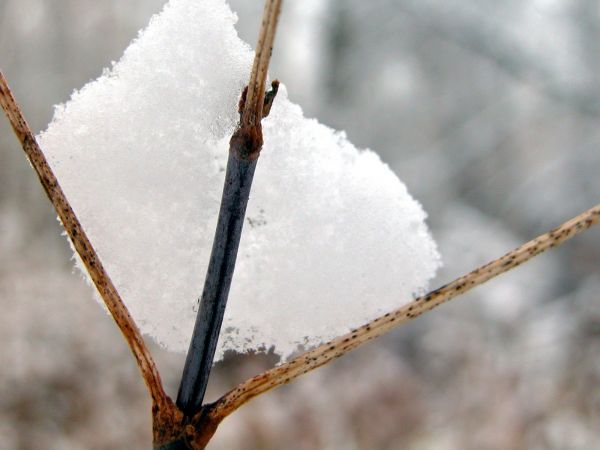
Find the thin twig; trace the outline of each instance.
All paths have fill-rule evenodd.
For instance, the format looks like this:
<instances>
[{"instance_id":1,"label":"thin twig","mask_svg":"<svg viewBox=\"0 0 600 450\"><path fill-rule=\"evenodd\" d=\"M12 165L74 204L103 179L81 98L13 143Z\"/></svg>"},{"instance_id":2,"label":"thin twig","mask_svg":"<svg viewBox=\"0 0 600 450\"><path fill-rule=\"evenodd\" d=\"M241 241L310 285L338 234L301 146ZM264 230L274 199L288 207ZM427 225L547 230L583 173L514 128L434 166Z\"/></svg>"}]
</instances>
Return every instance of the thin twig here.
<instances>
[{"instance_id":1,"label":"thin twig","mask_svg":"<svg viewBox=\"0 0 600 450\"><path fill-rule=\"evenodd\" d=\"M272 52L276 29L282 6L282 0L266 0L264 8L262 21L254 60L246 97L245 105L240 122L241 127L254 127L259 126L263 115L263 107L265 95L266 82L269 65Z\"/></svg>"},{"instance_id":2,"label":"thin twig","mask_svg":"<svg viewBox=\"0 0 600 450\"><path fill-rule=\"evenodd\" d=\"M44 155L28 125L18 104L13 96L6 79L0 70L0 103L8 118L13 129L51 202L55 209L68 235L113 318L126 340L135 358L153 401L154 425L155 440L159 438L166 425L177 420L177 413L171 400L164 391L158 371L151 355L145 345L141 334L123 302L69 203Z\"/></svg>"},{"instance_id":3,"label":"thin twig","mask_svg":"<svg viewBox=\"0 0 600 450\"><path fill-rule=\"evenodd\" d=\"M249 84L242 94L239 107L240 122L230 141L230 148L218 221L208 268L199 308L182 376L177 398L177 406L184 414L186 419L190 419L200 411L213 362L234 271L240 239L254 173L263 142L261 119L268 114L278 88L278 82L274 81L270 92L266 96L264 91L269 63L278 19L281 7L281 0L266 0L264 14Z\"/></svg>"},{"instance_id":4,"label":"thin twig","mask_svg":"<svg viewBox=\"0 0 600 450\"><path fill-rule=\"evenodd\" d=\"M555 229L530 241L501 257L429 293L394 311L388 313L346 334L303 354L284 364L267 371L248 380L226 394L213 404L207 405L205 413L216 424L251 399L272 389L286 383L347 353L362 344L380 336L397 326L414 318L474 288L497 276L518 266L543 252L560 244L600 222L600 204L599 204Z\"/></svg>"}]
</instances>

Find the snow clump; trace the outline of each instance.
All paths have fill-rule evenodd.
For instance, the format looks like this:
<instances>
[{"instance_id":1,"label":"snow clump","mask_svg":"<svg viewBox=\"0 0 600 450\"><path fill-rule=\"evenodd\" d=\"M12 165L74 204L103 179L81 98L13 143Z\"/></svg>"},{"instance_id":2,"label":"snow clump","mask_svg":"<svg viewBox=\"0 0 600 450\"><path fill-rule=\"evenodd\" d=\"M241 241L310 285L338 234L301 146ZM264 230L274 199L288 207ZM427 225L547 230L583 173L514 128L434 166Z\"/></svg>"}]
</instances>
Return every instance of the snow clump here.
<instances>
[{"instance_id":1,"label":"snow clump","mask_svg":"<svg viewBox=\"0 0 600 450\"><path fill-rule=\"evenodd\" d=\"M209 257L219 206L229 139L236 124L238 97L249 75L253 54L249 46L240 40L234 28L236 17L224 0L171 0L129 46L119 62L73 95L70 101L56 108L54 119L39 139L51 165L106 268L141 330L169 349L182 352L188 348ZM265 144L257 167L237 264L216 356L219 360L228 349L240 352L272 350L286 359L300 347L313 347L400 305L424 290L441 261L424 221L427 216L402 183L373 151L356 149L343 134L303 116L300 107L289 101L283 86L264 125Z\"/></svg>"}]
</instances>

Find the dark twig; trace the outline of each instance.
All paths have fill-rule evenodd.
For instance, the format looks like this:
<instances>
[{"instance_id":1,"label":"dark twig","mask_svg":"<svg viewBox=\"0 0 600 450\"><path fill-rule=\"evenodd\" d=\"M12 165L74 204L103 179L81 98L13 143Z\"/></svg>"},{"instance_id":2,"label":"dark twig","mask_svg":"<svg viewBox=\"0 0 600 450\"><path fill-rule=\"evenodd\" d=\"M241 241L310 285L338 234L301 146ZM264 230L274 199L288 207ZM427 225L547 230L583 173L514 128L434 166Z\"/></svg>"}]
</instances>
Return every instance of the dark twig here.
<instances>
[{"instance_id":1,"label":"dark twig","mask_svg":"<svg viewBox=\"0 0 600 450\"><path fill-rule=\"evenodd\" d=\"M277 23L281 7L281 0L266 0L263 18L252 73L248 86L242 94L239 107L240 113L240 122L230 141L230 149L220 210L212 251L198 313L183 372L177 400L177 405L188 419L200 411L211 369L233 275L244 219L255 168L263 144L261 121L269 112L278 88L278 82L274 81L270 92L265 94L266 77Z\"/></svg>"},{"instance_id":2,"label":"dark twig","mask_svg":"<svg viewBox=\"0 0 600 450\"><path fill-rule=\"evenodd\" d=\"M222 322L234 270L245 213L257 160L240 159L234 152L230 152L227 166L225 182L218 222L199 310L178 394L177 404L187 415L191 416L200 408L205 391Z\"/></svg>"},{"instance_id":3,"label":"dark twig","mask_svg":"<svg viewBox=\"0 0 600 450\"><path fill-rule=\"evenodd\" d=\"M173 424L181 422L181 415L176 409L172 401L164 392L159 373L151 355L147 349L140 332L117 291L69 203L44 155L28 125L12 93L4 76L0 70L0 103L8 118L14 131L22 146L44 189L55 209L75 249L79 255L113 318L126 340L136 360L153 401L154 433L155 442L167 441L171 439L170 432Z\"/></svg>"}]
</instances>

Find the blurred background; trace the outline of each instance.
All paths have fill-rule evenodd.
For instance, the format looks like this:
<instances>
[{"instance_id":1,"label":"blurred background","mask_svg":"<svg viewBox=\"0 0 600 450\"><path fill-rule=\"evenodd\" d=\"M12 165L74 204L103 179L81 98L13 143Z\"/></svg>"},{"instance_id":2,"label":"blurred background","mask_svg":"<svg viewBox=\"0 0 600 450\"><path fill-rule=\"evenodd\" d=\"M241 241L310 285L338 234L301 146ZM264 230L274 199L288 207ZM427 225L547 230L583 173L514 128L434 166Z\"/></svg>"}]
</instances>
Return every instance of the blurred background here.
<instances>
[{"instance_id":1,"label":"blurred background","mask_svg":"<svg viewBox=\"0 0 600 450\"><path fill-rule=\"evenodd\" d=\"M431 287L443 284L598 203L600 193L600 4L595 0L303 0L285 4L271 72L287 85L290 97L304 108L306 114L347 133L354 144L376 150L423 204L446 266ZM592 230L569 243L321 369L250 403L224 422L211 445L211 449L600 449L600 230ZM53 212L4 118L0 122L0 449L150 449L150 404L135 364L118 331L74 270L70 251ZM67 100L73 90L98 76L162 7L164 0L95 1L91 0L0 0L0 63L35 132L43 130L52 117L53 105ZM276 362L272 355L231 356L216 367L209 390L209 400ZM240 36L254 45L263 2L235 0ZM151 346L170 394L175 395L184 357Z\"/></svg>"}]
</instances>

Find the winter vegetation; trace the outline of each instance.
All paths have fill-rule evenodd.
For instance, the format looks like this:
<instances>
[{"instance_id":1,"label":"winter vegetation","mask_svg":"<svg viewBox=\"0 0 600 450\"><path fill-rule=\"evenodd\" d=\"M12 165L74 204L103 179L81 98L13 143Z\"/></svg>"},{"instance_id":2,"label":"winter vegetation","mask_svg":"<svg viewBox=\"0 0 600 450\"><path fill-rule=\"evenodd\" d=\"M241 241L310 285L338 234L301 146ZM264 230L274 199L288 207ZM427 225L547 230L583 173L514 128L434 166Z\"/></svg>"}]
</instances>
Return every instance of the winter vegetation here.
<instances>
[{"instance_id":1,"label":"winter vegetation","mask_svg":"<svg viewBox=\"0 0 600 450\"><path fill-rule=\"evenodd\" d=\"M286 4L272 72L286 83L265 123L265 145L256 177L220 350L268 350L268 355L226 356L211 378L209 400L275 363L272 352L287 357L300 345L312 346L397 307L422 291L439 261L423 223L423 212L384 163L371 152L360 152L343 136L305 117L288 95L311 115L346 131L353 142L373 148L425 206L446 267L432 284L439 285L496 257L598 202L597 109L597 9L587 0L572 3L527 1L498 4L430 2L312 2ZM598 306L594 306L600 240L594 231L454 304L427 315L347 357L249 404L224 422L211 445L215 448L594 448L600 438L593 425L600 415L592 387L598 380ZM153 22L108 73L79 92L59 112L40 140L77 212L140 327L167 347L184 350L212 239L228 136L236 123L235 105L248 73L251 54L233 32L233 16L216 0L206 16L192 2L180 0ZM55 223L5 122L0 125L0 300L3 306L0 384L0 435L9 448L150 448L148 404L131 356L111 322L88 300L91 294L73 275ZM37 131L50 120L52 104L67 101L71 90L99 74L161 5L144 2L115 6L62 1L50 9L44 2L7 0L1 7L0 62ZM181 372L182 357L154 348L168 392L175 393ZM251 4L232 2L240 17L239 31L248 42L254 42L258 20ZM25 7L36 12L29 23L18 22ZM98 40L101 29L116 30L112 39ZM78 27L65 26L70 13ZM263 312L248 307L255 300Z\"/></svg>"}]
</instances>

